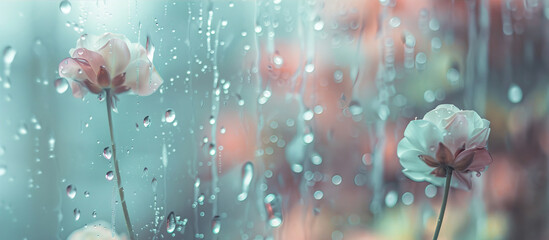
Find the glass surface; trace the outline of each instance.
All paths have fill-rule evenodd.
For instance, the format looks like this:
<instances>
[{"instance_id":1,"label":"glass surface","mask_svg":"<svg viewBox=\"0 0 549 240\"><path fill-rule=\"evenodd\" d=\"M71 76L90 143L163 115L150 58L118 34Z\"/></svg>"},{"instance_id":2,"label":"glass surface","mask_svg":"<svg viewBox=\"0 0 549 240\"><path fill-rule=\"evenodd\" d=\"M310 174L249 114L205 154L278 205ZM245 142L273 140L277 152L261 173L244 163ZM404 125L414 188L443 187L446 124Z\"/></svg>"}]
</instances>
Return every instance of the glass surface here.
<instances>
[{"instance_id":1,"label":"glass surface","mask_svg":"<svg viewBox=\"0 0 549 240\"><path fill-rule=\"evenodd\" d=\"M472 176L472 189L450 188L440 239L549 239L549 176L549 107L549 2L540 0L384 0L146 1L142 0L38 1L1 0L0 5L0 229L0 239L105 239L131 237L126 223L129 218L136 239L432 239L445 190L443 172L424 172L425 176L439 180L422 181L404 174L400 146L407 126L441 104L453 104L461 109L473 110L491 123L487 147L493 161L479 177L471 168L462 171ZM77 42L93 41L102 43L84 48L101 53L102 62L96 64L77 49ZM410 138L420 138L419 146L436 135L412 132ZM432 145L431 156L437 158L441 145ZM114 83L117 75L125 79L121 89ZM452 165L454 181L458 182L458 165ZM71 77L69 66L80 66ZM458 149L452 148L450 157L458 156ZM423 164L429 160L419 156L415 160ZM89 91L82 99L77 90ZM121 201L119 187L123 188L125 199ZM123 201L129 210L125 218ZM108 37L99 42L94 36Z\"/></svg>"}]
</instances>

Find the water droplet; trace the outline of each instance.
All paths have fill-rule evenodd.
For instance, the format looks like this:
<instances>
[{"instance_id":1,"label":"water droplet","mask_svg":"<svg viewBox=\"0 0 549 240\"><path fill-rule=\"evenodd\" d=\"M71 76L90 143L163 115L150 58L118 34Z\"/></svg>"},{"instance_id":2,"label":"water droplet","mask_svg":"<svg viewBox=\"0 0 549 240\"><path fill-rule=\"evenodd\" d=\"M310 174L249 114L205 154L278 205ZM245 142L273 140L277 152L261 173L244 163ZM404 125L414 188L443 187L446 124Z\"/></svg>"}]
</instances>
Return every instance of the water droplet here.
<instances>
[{"instance_id":1,"label":"water droplet","mask_svg":"<svg viewBox=\"0 0 549 240\"><path fill-rule=\"evenodd\" d=\"M105 149L104 147L103 155L105 159L110 160L112 156L112 151L110 147L106 147Z\"/></svg>"},{"instance_id":2,"label":"water droplet","mask_svg":"<svg viewBox=\"0 0 549 240\"><path fill-rule=\"evenodd\" d=\"M2 176L6 174L7 170L7 166L3 164L1 165L0 166L0 176Z\"/></svg>"},{"instance_id":3,"label":"water droplet","mask_svg":"<svg viewBox=\"0 0 549 240\"><path fill-rule=\"evenodd\" d=\"M169 109L165 112L165 116L166 122L171 123L174 121L176 116L175 111L171 110L173 109Z\"/></svg>"},{"instance_id":4,"label":"water droplet","mask_svg":"<svg viewBox=\"0 0 549 240\"><path fill-rule=\"evenodd\" d=\"M166 222L166 228L168 233L173 233L175 231L176 227L176 218L174 213L173 211L169 213Z\"/></svg>"},{"instance_id":5,"label":"water droplet","mask_svg":"<svg viewBox=\"0 0 549 240\"><path fill-rule=\"evenodd\" d=\"M16 54L16 50L10 46L8 46L4 48L3 55L3 60L5 65L8 66L12 63L14 59Z\"/></svg>"},{"instance_id":6,"label":"water droplet","mask_svg":"<svg viewBox=\"0 0 549 240\"><path fill-rule=\"evenodd\" d=\"M334 73L334 82L339 83L341 83L343 80L343 72L340 70L336 70Z\"/></svg>"},{"instance_id":7,"label":"water droplet","mask_svg":"<svg viewBox=\"0 0 549 240\"><path fill-rule=\"evenodd\" d=\"M398 200L398 196L397 192L393 190L388 193L387 194L385 198L385 203L387 207L391 208L395 206Z\"/></svg>"},{"instance_id":8,"label":"water droplet","mask_svg":"<svg viewBox=\"0 0 549 240\"><path fill-rule=\"evenodd\" d=\"M71 4L68 0L65 0L61 1L61 2L59 6L60 11L64 14L68 14L70 13L72 8Z\"/></svg>"},{"instance_id":9,"label":"water droplet","mask_svg":"<svg viewBox=\"0 0 549 240\"><path fill-rule=\"evenodd\" d=\"M265 207L267 214L267 220L269 225L274 228L278 227L282 224L283 220L282 215L282 207L280 203L280 196L279 198L277 194L272 193L265 196L264 201Z\"/></svg>"},{"instance_id":10,"label":"water droplet","mask_svg":"<svg viewBox=\"0 0 549 240\"><path fill-rule=\"evenodd\" d=\"M349 105L349 110L352 115L355 116L359 115L363 113L363 109L358 101L353 100Z\"/></svg>"},{"instance_id":11,"label":"water droplet","mask_svg":"<svg viewBox=\"0 0 549 240\"><path fill-rule=\"evenodd\" d=\"M87 199L90 195L91 194L87 191L86 192L85 190L84 195Z\"/></svg>"},{"instance_id":12,"label":"water droplet","mask_svg":"<svg viewBox=\"0 0 549 240\"><path fill-rule=\"evenodd\" d=\"M108 181L109 181L113 180L114 176L113 171L108 171L105 176Z\"/></svg>"},{"instance_id":13,"label":"water droplet","mask_svg":"<svg viewBox=\"0 0 549 240\"><path fill-rule=\"evenodd\" d=\"M71 199L75 199L73 198L75 197L77 193L77 189L76 187L72 185L68 185L66 189L67 196Z\"/></svg>"},{"instance_id":14,"label":"water droplet","mask_svg":"<svg viewBox=\"0 0 549 240\"><path fill-rule=\"evenodd\" d=\"M428 198L432 198L436 196L437 192L437 189L435 185L431 184L429 184L425 189L425 194Z\"/></svg>"},{"instance_id":15,"label":"water droplet","mask_svg":"<svg viewBox=\"0 0 549 240\"><path fill-rule=\"evenodd\" d=\"M323 198L324 194L322 191L318 190L313 194L313 195L316 200L319 200Z\"/></svg>"},{"instance_id":16,"label":"water droplet","mask_svg":"<svg viewBox=\"0 0 549 240\"><path fill-rule=\"evenodd\" d=\"M201 193L197 199L197 202L201 205L205 204L204 203L204 201L205 197L203 193L202 194Z\"/></svg>"},{"instance_id":17,"label":"water droplet","mask_svg":"<svg viewBox=\"0 0 549 240\"><path fill-rule=\"evenodd\" d=\"M266 90L259 96L258 101L258 103L261 104L261 105L266 103L270 98L272 94L270 90Z\"/></svg>"},{"instance_id":18,"label":"water droplet","mask_svg":"<svg viewBox=\"0 0 549 240\"><path fill-rule=\"evenodd\" d=\"M145 127L149 127L151 123L151 121L149 116L146 116L143 121L144 128Z\"/></svg>"},{"instance_id":19,"label":"water droplet","mask_svg":"<svg viewBox=\"0 0 549 240\"><path fill-rule=\"evenodd\" d=\"M151 181L151 184L153 192L156 192L158 183L157 179L154 177L153 178Z\"/></svg>"},{"instance_id":20,"label":"water droplet","mask_svg":"<svg viewBox=\"0 0 549 240\"><path fill-rule=\"evenodd\" d=\"M389 25L394 28L396 28L400 26L401 22L401 20L397 17L392 17L389 21Z\"/></svg>"},{"instance_id":21,"label":"water droplet","mask_svg":"<svg viewBox=\"0 0 549 240\"><path fill-rule=\"evenodd\" d=\"M309 121L312 120L313 116L314 118L314 114L312 110L309 109L303 113L303 118L305 121Z\"/></svg>"},{"instance_id":22,"label":"water droplet","mask_svg":"<svg viewBox=\"0 0 549 240\"><path fill-rule=\"evenodd\" d=\"M221 223L220 218L219 216L215 216L212 221L212 233L214 234L218 234L220 231L221 227Z\"/></svg>"},{"instance_id":23,"label":"water droplet","mask_svg":"<svg viewBox=\"0 0 549 240\"><path fill-rule=\"evenodd\" d=\"M75 221L78 221L80 218L80 210L77 208L76 208L73 210Z\"/></svg>"},{"instance_id":24,"label":"water droplet","mask_svg":"<svg viewBox=\"0 0 549 240\"><path fill-rule=\"evenodd\" d=\"M317 31L321 31L324 27L324 23L321 19L317 19L317 20L314 24L314 29Z\"/></svg>"},{"instance_id":25,"label":"water droplet","mask_svg":"<svg viewBox=\"0 0 549 240\"><path fill-rule=\"evenodd\" d=\"M314 64L310 63L305 66L305 71L308 73L312 73L315 69L315 68Z\"/></svg>"},{"instance_id":26,"label":"water droplet","mask_svg":"<svg viewBox=\"0 0 549 240\"><path fill-rule=\"evenodd\" d=\"M517 103L521 101L523 96L522 90L521 89L518 85L514 84L512 84L509 89L508 92L508 96L509 100L513 103Z\"/></svg>"},{"instance_id":27,"label":"water droplet","mask_svg":"<svg viewBox=\"0 0 549 240\"><path fill-rule=\"evenodd\" d=\"M150 36L147 36L146 45L147 57L151 63L152 62L153 62L154 53L155 51L155 47L151 40Z\"/></svg>"},{"instance_id":28,"label":"water droplet","mask_svg":"<svg viewBox=\"0 0 549 240\"><path fill-rule=\"evenodd\" d=\"M425 69L425 66L427 62L427 55L425 53L421 52L419 52L416 56L415 61L416 59L416 67L418 70L422 70Z\"/></svg>"},{"instance_id":29,"label":"water droplet","mask_svg":"<svg viewBox=\"0 0 549 240\"><path fill-rule=\"evenodd\" d=\"M214 156L216 153L216 149L214 144L212 143L209 144L209 148L208 152L210 156Z\"/></svg>"},{"instance_id":30,"label":"water droplet","mask_svg":"<svg viewBox=\"0 0 549 240\"><path fill-rule=\"evenodd\" d=\"M282 57L280 55L276 54L273 57L273 62L276 68L280 68L283 65L284 61Z\"/></svg>"},{"instance_id":31,"label":"water droplet","mask_svg":"<svg viewBox=\"0 0 549 240\"><path fill-rule=\"evenodd\" d=\"M332 178L332 183L335 185L340 185L342 181L342 177L339 175L334 175Z\"/></svg>"},{"instance_id":32,"label":"water droplet","mask_svg":"<svg viewBox=\"0 0 549 240\"><path fill-rule=\"evenodd\" d=\"M95 218L97 217L97 214L95 210L92 212L92 217Z\"/></svg>"},{"instance_id":33,"label":"water droplet","mask_svg":"<svg viewBox=\"0 0 549 240\"><path fill-rule=\"evenodd\" d=\"M402 200L403 204L407 205L411 205L413 203L414 199L414 195L410 192L407 192L402 195Z\"/></svg>"},{"instance_id":34,"label":"water droplet","mask_svg":"<svg viewBox=\"0 0 549 240\"><path fill-rule=\"evenodd\" d=\"M249 189L253 178L254 172L253 163L249 162L246 162L242 168L242 192L238 195L238 199L239 201L243 201L247 198Z\"/></svg>"},{"instance_id":35,"label":"water droplet","mask_svg":"<svg viewBox=\"0 0 549 240\"><path fill-rule=\"evenodd\" d=\"M28 128L26 124L22 124L20 128L19 129L19 134L24 135L26 135L28 132Z\"/></svg>"},{"instance_id":36,"label":"water droplet","mask_svg":"<svg viewBox=\"0 0 549 240\"><path fill-rule=\"evenodd\" d=\"M56 89L56 91L60 94L66 92L69 86L69 85L66 79L64 78L59 78L54 81L54 85Z\"/></svg>"}]
</instances>

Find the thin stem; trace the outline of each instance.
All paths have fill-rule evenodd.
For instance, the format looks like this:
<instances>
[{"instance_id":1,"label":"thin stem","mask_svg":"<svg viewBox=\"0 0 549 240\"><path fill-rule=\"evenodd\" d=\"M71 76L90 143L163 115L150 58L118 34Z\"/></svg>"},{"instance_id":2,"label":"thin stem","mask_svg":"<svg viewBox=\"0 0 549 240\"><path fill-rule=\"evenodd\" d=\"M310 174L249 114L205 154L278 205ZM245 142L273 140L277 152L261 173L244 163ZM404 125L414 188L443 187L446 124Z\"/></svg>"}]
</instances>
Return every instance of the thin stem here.
<instances>
[{"instance_id":1,"label":"thin stem","mask_svg":"<svg viewBox=\"0 0 549 240\"><path fill-rule=\"evenodd\" d=\"M119 191L120 199L125 219L126 224L129 234L131 240L134 240L135 238L126 203L124 195L124 189L121 185L121 178L118 161L116 157L116 147L114 139L113 128L112 117L111 113L112 109L112 103L113 97L110 89L106 89L106 99L108 118L110 134L112 146L112 156L114 164L116 178Z\"/></svg>"},{"instance_id":2,"label":"thin stem","mask_svg":"<svg viewBox=\"0 0 549 240\"><path fill-rule=\"evenodd\" d=\"M447 168L446 173L445 191L444 192L443 200L440 211L435 232L433 238L433 240L437 240L438 238L444 215L447 202L448 194L449 194L450 184L452 176L452 173L453 169L451 168Z\"/></svg>"}]
</instances>

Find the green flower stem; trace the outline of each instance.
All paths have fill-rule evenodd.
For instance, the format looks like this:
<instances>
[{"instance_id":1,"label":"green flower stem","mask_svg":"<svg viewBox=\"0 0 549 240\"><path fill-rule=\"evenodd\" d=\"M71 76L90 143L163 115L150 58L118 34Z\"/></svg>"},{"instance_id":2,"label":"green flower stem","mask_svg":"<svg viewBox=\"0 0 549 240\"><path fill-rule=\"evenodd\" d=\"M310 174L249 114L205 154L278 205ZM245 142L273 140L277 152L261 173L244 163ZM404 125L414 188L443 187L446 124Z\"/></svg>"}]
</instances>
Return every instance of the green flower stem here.
<instances>
[{"instance_id":1,"label":"green flower stem","mask_svg":"<svg viewBox=\"0 0 549 240\"><path fill-rule=\"evenodd\" d=\"M443 200L440 211L435 232L433 238L433 240L437 240L438 238L444 215L447 202L447 200L449 192L453 169L451 168L447 168L446 173L445 191L444 192Z\"/></svg>"},{"instance_id":2,"label":"green flower stem","mask_svg":"<svg viewBox=\"0 0 549 240\"><path fill-rule=\"evenodd\" d=\"M114 139L113 129L112 116L111 111L112 113L112 105L113 97L110 89L106 89L106 99L108 118L112 148L112 156L114 164L115 172L116 179L123 211L127 228L129 233L130 239L134 240L135 238L126 203L124 195L124 189L121 185L121 178L118 161L116 157L116 147Z\"/></svg>"}]
</instances>

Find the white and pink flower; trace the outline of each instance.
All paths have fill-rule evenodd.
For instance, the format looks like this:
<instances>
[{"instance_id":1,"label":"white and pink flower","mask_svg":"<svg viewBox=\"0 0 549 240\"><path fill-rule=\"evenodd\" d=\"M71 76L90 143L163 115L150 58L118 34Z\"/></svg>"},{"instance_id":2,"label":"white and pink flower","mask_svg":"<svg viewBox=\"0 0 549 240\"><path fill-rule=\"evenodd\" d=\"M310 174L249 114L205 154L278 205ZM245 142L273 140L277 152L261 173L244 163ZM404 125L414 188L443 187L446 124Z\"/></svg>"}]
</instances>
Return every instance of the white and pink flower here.
<instances>
[{"instance_id":1,"label":"white and pink flower","mask_svg":"<svg viewBox=\"0 0 549 240\"><path fill-rule=\"evenodd\" d=\"M106 33L100 36L88 35L84 35L79 38L75 47L69 51L70 57L61 61L59 65L59 75L67 79L71 87L74 97L81 98L89 92L96 94L100 94L106 89L110 89L114 95L130 91L141 96L146 96L151 94L157 90L163 81L153 65L148 50L138 43L132 43L123 35L110 33Z\"/></svg>"},{"instance_id":2,"label":"white and pink flower","mask_svg":"<svg viewBox=\"0 0 549 240\"><path fill-rule=\"evenodd\" d=\"M404 137L398 145L397 153L405 175L415 181L427 181L438 186L444 186L447 169L452 169L455 177L451 182L451 186L463 189L472 189L472 173L476 172L478 176L492 162L492 158L486 148L487 140L490 132L489 121L480 117L475 111L461 110L453 105L443 104L430 111L420 120L414 120L409 123L404 133Z\"/></svg>"}]
</instances>

